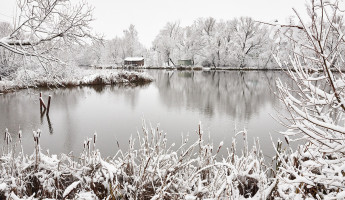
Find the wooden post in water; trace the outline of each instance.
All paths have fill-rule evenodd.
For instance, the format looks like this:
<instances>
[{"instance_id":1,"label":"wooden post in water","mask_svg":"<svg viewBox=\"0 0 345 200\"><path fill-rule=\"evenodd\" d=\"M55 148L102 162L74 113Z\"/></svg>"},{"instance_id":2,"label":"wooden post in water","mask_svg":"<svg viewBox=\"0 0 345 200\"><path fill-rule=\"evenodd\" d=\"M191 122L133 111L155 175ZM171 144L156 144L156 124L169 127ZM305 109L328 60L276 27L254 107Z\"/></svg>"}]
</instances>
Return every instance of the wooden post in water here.
<instances>
[{"instance_id":1,"label":"wooden post in water","mask_svg":"<svg viewBox=\"0 0 345 200\"><path fill-rule=\"evenodd\" d=\"M47 107L45 104L42 97L42 92L40 92L39 97L40 104L40 108L41 118L45 113L47 111L46 115L48 116L49 114L50 108L51 96L50 94L48 98L48 102ZM43 106L44 110L42 112L42 108Z\"/></svg>"},{"instance_id":2,"label":"wooden post in water","mask_svg":"<svg viewBox=\"0 0 345 200\"><path fill-rule=\"evenodd\" d=\"M42 97L42 93L41 91L39 95L40 107L40 113L42 113L42 100L41 102Z\"/></svg>"},{"instance_id":3,"label":"wooden post in water","mask_svg":"<svg viewBox=\"0 0 345 200\"><path fill-rule=\"evenodd\" d=\"M44 102L42 97L42 93L40 93L40 99L39 97L40 103L40 110L42 115L42 106L44 109L43 113L44 112L45 112L47 108Z\"/></svg>"},{"instance_id":4,"label":"wooden post in water","mask_svg":"<svg viewBox=\"0 0 345 200\"><path fill-rule=\"evenodd\" d=\"M40 102L44 109L45 112L47 108L41 96L40 101Z\"/></svg>"},{"instance_id":5,"label":"wooden post in water","mask_svg":"<svg viewBox=\"0 0 345 200\"><path fill-rule=\"evenodd\" d=\"M48 98L47 111L47 117L49 115L50 105L51 100L51 96L50 94Z\"/></svg>"}]
</instances>

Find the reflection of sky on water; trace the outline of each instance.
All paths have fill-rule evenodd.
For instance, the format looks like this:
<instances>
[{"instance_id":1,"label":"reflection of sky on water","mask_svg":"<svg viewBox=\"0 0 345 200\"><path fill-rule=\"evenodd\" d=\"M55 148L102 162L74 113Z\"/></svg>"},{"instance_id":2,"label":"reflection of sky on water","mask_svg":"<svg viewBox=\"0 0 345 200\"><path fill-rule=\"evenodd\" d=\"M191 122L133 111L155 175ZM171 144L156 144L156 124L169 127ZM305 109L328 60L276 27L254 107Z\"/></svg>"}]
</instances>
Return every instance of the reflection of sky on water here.
<instances>
[{"instance_id":1,"label":"reflection of sky on water","mask_svg":"<svg viewBox=\"0 0 345 200\"><path fill-rule=\"evenodd\" d=\"M24 134L24 148L31 153L33 145L31 133L38 128L43 129L42 142L43 149L49 149L51 153L63 152L68 154L71 150L76 153L81 152L83 142L86 137L91 137L96 130L98 134L98 147L105 156L113 155L117 148L117 140L123 150L127 149L129 137L141 130L142 118L154 127L159 123L160 129L167 133L170 142L180 143L181 134L189 134L192 139L196 138L195 131L199 122L202 122L204 133L210 134L211 139L216 144L223 140L228 147L237 130L241 130L245 127L248 131L249 142L254 137L260 137L261 145L265 153L272 155L272 147L269 134L270 132L274 139L278 138L277 130L283 130L281 126L271 118L270 114L275 114L275 108L281 111L279 102L271 92L275 90L274 81L278 77L286 81L285 76L280 72L247 72L229 71L225 72L203 71L194 72L186 71L148 71L156 81L148 85L134 87L116 86L78 87L43 91L43 96L53 95L49 120L46 116L40 117L37 94L29 95L27 90L0 96L0 128L2 132L7 127L13 133L17 133L20 126ZM18 136L12 135L15 140ZM242 139L237 142L241 145Z\"/></svg>"}]
</instances>

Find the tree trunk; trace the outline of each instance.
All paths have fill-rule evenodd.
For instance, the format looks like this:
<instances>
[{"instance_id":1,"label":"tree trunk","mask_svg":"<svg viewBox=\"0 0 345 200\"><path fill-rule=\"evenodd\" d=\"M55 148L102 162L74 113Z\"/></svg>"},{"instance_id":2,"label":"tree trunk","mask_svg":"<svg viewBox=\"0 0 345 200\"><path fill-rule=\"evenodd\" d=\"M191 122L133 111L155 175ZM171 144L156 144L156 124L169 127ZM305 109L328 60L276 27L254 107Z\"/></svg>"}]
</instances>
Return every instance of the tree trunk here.
<instances>
[{"instance_id":1,"label":"tree trunk","mask_svg":"<svg viewBox=\"0 0 345 200\"><path fill-rule=\"evenodd\" d=\"M171 58L168 59L171 61L174 66L176 66L172 60Z\"/></svg>"}]
</instances>

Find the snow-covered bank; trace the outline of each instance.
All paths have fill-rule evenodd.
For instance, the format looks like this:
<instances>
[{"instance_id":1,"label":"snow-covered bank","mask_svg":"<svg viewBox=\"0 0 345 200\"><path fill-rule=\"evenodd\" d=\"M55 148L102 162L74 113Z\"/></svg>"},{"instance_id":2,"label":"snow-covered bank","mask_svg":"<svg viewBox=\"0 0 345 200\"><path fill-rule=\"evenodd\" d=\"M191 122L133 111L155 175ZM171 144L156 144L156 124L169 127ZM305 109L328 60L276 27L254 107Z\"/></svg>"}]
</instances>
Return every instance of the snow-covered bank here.
<instances>
[{"instance_id":1,"label":"snow-covered bank","mask_svg":"<svg viewBox=\"0 0 345 200\"><path fill-rule=\"evenodd\" d=\"M320 154L310 144L293 152L283 152L280 141L276 147L277 153L272 166L267 166L260 149L259 142L255 140L253 148L249 149L245 130L239 133L243 134L244 148L237 154L235 138L231 144L224 144L214 145L204 140L203 133L200 124L196 132L200 138L194 143L182 138L180 145L175 148L175 144L168 145L165 134L157 128L147 128L144 124L142 133L130 138L129 147L127 152L118 151L113 158L103 158L97 148L97 133L85 140L83 145L84 149L80 156L75 156L71 154L51 155L40 148L40 130L34 131L35 151L30 155L24 154L19 135L19 141L12 141L10 134L5 130L5 144L0 161L0 199L123 199L184 199L188 200L205 199L326 199L340 199L344 197L344 164L332 162L332 157L324 153ZM218 155L220 148L227 148L228 154L222 158ZM314 155L321 163L314 163L309 159ZM328 182L331 178L334 182Z\"/></svg>"},{"instance_id":2,"label":"snow-covered bank","mask_svg":"<svg viewBox=\"0 0 345 200\"><path fill-rule=\"evenodd\" d=\"M91 70L76 70L72 73L65 73L69 75L57 77L52 77L36 74L32 72L27 75L27 73L18 75L14 80L6 80L0 81L0 93L5 93L21 89L39 87L66 87L70 86L93 85L101 85L124 84L138 84L147 83L153 81L152 77L145 73L142 73L130 71L99 70L96 69Z\"/></svg>"},{"instance_id":3,"label":"snow-covered bank","mask_svg":"<svg viewBox=\"0 0 345 200\"><path fill-rule=\"evenodd\" d=\"M240 157L236 153L236 146L235 139L227 156L221 160L217 155L224 144L214 145L204 141L200 125L196 132L199 136L198 141L190 143L186 137L179 146L168 145L165 134L157 128L148 128L144 126L142 133L135 138L130 138L129 148L127 152L118 151L113 158L103 158L96 145L97 134L85 140L83 153L78 157L62 154L58 156L45 153L40 149L40 130L34 132L34 140L36 147L32 155L27 155L22 152L20 141L10 142L11 135L6 131L7 146L3 147L4 153L0 158L0 199L30 199L38 199L51 198L55 199L72 198L77 199L83 196L87 199L203 199L217 199L228 196L238 199L249 197L253 197L257 199L263 199L269 196L276 183L276 180L267 178L263 157L258 146L249 151L247 145Z\"/></svg>"}]
</instances>

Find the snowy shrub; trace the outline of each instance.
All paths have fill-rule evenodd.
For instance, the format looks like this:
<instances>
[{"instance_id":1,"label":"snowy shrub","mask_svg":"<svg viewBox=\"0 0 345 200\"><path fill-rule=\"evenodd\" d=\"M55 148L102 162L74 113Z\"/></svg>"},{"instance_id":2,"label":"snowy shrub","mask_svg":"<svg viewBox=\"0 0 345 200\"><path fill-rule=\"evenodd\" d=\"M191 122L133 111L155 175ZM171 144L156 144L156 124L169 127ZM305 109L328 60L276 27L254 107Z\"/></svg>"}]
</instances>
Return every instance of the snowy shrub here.
<instances>
[{"instance_id":1,"label":"snowy shrub","mask_svg":"<svg viewBox=\"0 0 345 200\"><path fill-rule=\"evenodd\" d=\"M304 199L308 198L323 199L343 199L345 192L345 167L344 163L345 145L345 119L343 115L345 111L344 98L345 78L342 72L344 64L342 53L345 46L344 39L344 25L340 15L343 11L339 7L339 1L323 1L312 1L308 8L310 16L310 23L304 23L296 12L300 22L299 28L303 32L305 40L296 41L291 38L290 42L296 47L290 58L291 69L287 69L287 73L294 82L295 87L289 86L277 79L278 94L290 114L285 121L289 129L285 133L287 141L294 140L301 140L305 142L297 151L288 151L278 156L281 164L278 174L279 179L278 190L280 196L286 199ZM279 65L284 67L279 58L276 58Z\"/></svg>"}]
</instances>

